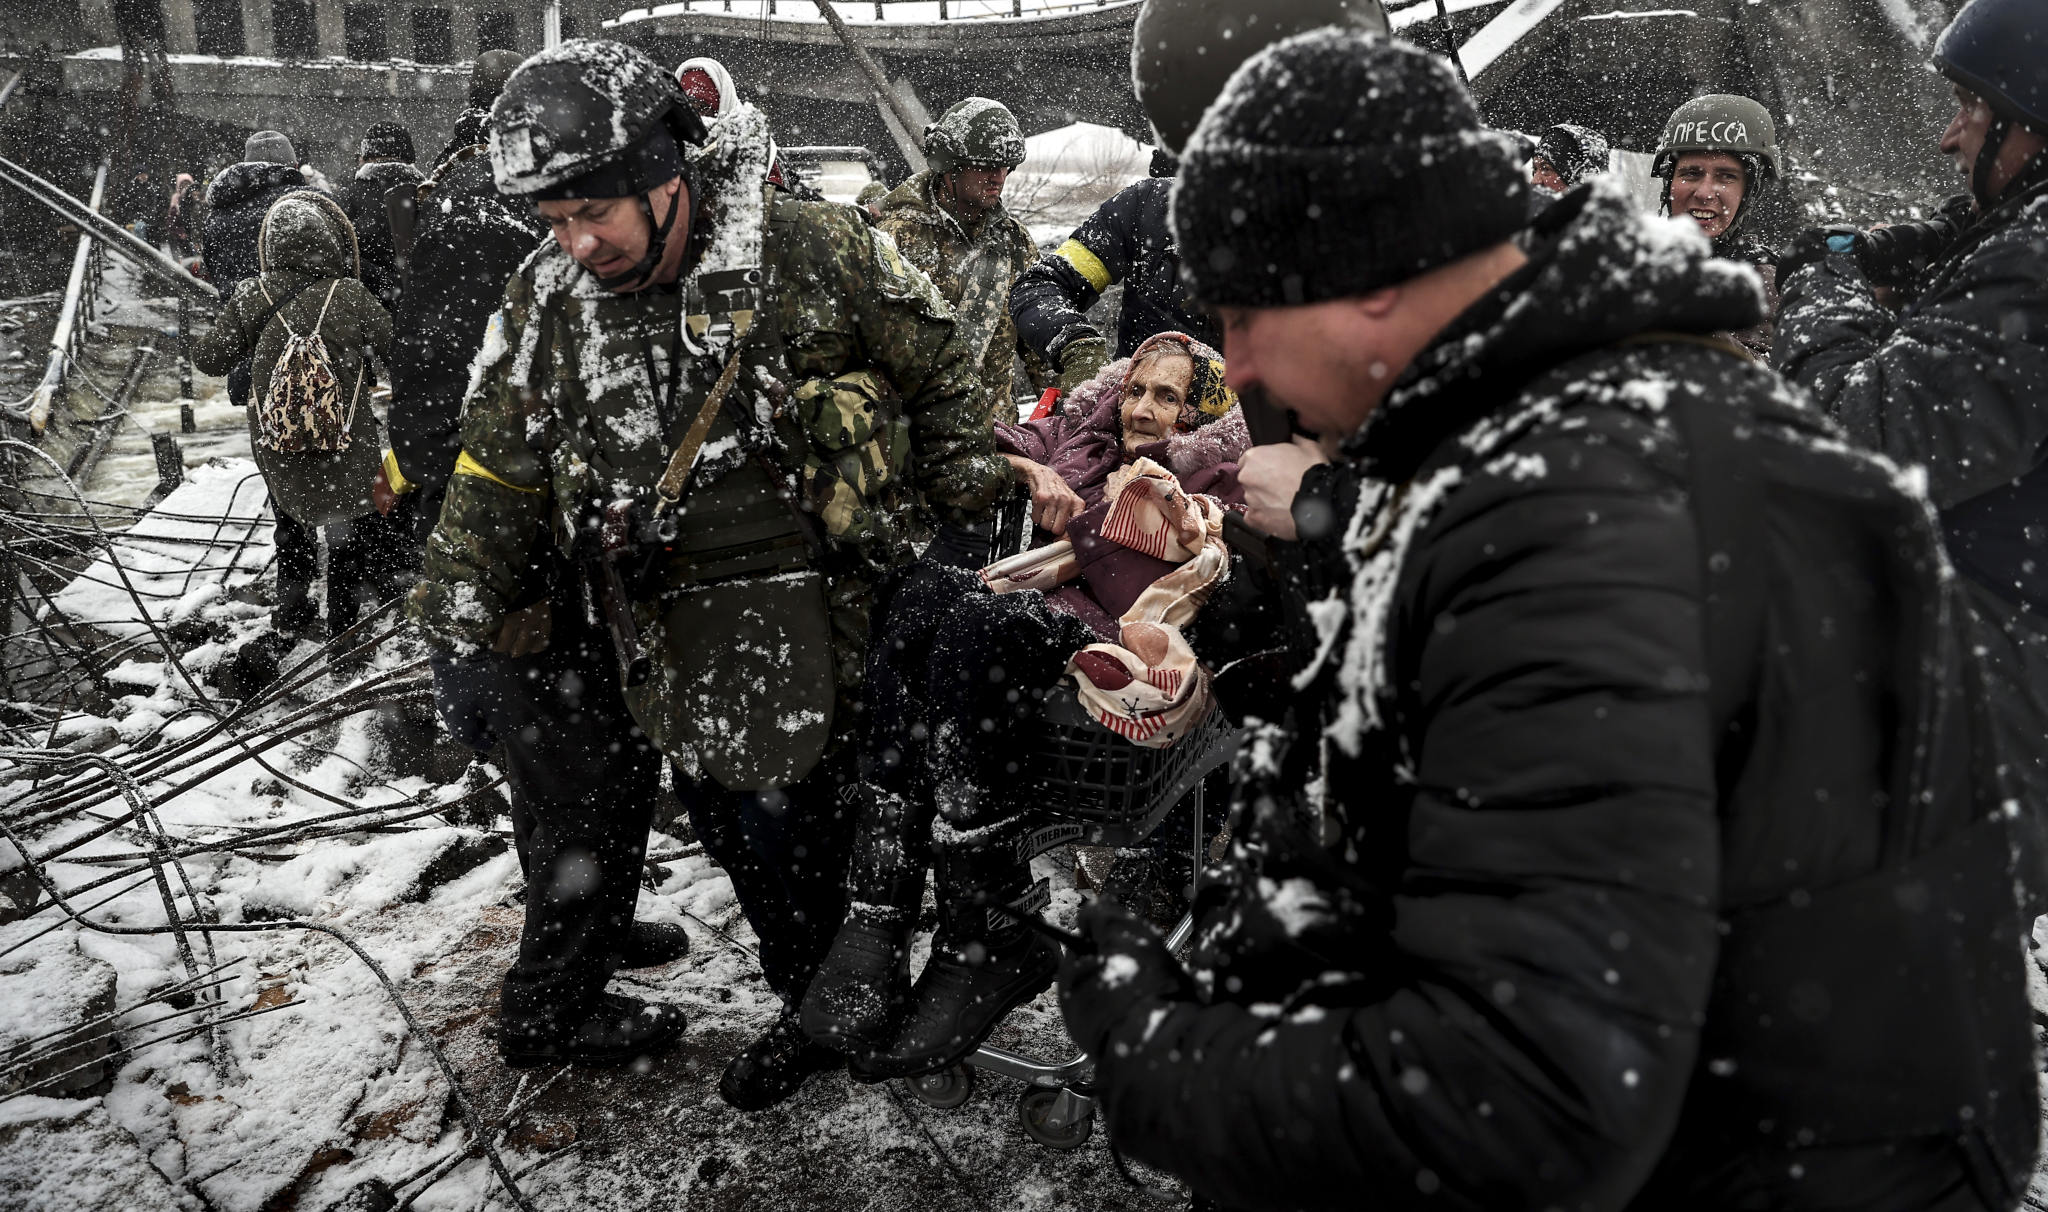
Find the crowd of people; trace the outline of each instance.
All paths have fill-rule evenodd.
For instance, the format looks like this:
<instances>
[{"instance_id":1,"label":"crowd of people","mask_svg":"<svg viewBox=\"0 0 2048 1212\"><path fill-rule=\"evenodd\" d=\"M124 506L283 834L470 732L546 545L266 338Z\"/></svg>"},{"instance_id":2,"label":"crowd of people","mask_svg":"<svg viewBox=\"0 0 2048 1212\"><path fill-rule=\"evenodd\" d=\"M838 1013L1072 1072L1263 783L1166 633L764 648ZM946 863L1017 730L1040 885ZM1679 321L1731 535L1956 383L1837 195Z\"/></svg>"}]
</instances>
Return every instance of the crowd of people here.
<instances>
[{"instance_id":1,"label":"crowd of people","mask_svg":"<svg viewBox=\"0 0 2048 1212\"><path fill-rule=\"evenodd\" d=\"M1818 227L1775 250L1750 220L1788 170L1771 113L1750 97L1709 93L1672 112L1651 154L1656 214L1610 175L1611 141L1589 125L1493 131L1449 63L1395 37L1373 0L1304 0L1276 7L1151 0L1137 26L1132 83L1159 139L1151 170L1043 255L1001 200L1025 137L999 100L963 98L923 132L924 171L842 206L785 173L767 122L714 60L667 69L612 41L482 57L452 143L421 170L404 127L373 126L346 189L312 189L284 135L260 131L206 189L205 262L226 303L194 361L231 379L278 514L280 632L310 630L321 532L330 630L394 593L431 644L442 721L506 770L527 915L498 1014L504 1063L620 1065L670 1048L686 1028L677 1008L608 992L614 971L677 960L688 936L633 914L662 766L753 927L781 1013L726 1066L719 1093L743 1111L771 1107L826 1070L873 1082L960 1064L1009 1011L1055 984L1118 1149L1182 1178L1205 1208L1407 1207L2011 1209L2031 1176L2040 1116L2022 940L2043 903L2048 770L2048 85L2048 15L2028 0L1970 0L1932 49L1958 110L1929 150L1957 161L1967 193L1898 228ZM1087 902L1070 946L1035 928L1018 742L1056 692L1131 746L1171 748L1218 712L1240 733L1226 845L1198 885L1169 864ZM1137 902L1158 893L1196 918L1193 950L1175 956ZM1033 544L1009 554L990 518L1010 496L1029 496ZM915 983L909 965L929 869L939 929ZM380 367L391 383L387 438L363 392ZM1088 316L1121 283L1114 334Z\"/></svg>"}]
</instances>

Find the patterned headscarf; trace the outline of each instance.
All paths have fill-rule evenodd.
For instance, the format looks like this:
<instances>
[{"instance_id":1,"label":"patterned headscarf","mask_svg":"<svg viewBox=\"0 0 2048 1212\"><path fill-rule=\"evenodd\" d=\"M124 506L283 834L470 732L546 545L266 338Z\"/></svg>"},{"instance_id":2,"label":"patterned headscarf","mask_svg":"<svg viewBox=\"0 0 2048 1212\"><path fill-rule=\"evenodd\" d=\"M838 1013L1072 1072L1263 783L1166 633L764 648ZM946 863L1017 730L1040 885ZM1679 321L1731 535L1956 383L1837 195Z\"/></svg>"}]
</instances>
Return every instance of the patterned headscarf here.
<instances>
[{"instance_id":1,"label":"patterned headscarf","mask_svg":"<svg viewBox=\"0 0 2048 1212\"><path fill-rule=\"evenodd\" d=\"M1195 429L1228 413L1238 402L1236 395L1225 383L1225 363L1222 353L1183 332L1169 331L1153 335L1140 344L1131 356L1130 367L1125 374L1123 390L1128 392L1131 376L1147 357L1169 346L1175 347L1170 351L1189 357L1193 367L1189 389L1176 422L1184 430Z\"/></svg>"}]
</instances>

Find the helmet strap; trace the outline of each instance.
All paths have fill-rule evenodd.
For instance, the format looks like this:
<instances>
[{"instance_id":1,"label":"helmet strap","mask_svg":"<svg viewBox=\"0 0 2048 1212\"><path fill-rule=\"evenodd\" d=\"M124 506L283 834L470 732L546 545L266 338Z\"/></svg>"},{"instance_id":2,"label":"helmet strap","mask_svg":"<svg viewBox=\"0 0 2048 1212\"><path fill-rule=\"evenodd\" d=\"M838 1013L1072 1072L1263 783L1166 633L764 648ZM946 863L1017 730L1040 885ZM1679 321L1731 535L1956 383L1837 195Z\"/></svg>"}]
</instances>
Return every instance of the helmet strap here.
<instances>
[{"instance_id":1,"label":"helmet strap","mask_svg":"<svg viewBox=\"0 0 2048 1212\"><path fill-rule=\"evenodd\" d=\"M647 249L634 266L617 274L597 279L599 286L607 290L636 289L646 284L658 268L665 255L667 239L672 230L679 211L680 200L683 190L680 185L672 195L666 218L657 223L650 199L651 193L635 195L652 231Z\"/></svg>"},{"instance_id":2,"label":"helmet strap","mask_svg":"<svg viewBox=\"0 0 2048 1212\"><path fill-rule=\"evenodd\" d=\"M1995 205L1998 199L1991 192L1989 182L1997 160L2002 151L2012 125L2011 119L1993 108L1983 143L1974 163L1969 180L1971 193L1977 200L1980 212L1988 213Z\"/></svg>"}]
</instances>

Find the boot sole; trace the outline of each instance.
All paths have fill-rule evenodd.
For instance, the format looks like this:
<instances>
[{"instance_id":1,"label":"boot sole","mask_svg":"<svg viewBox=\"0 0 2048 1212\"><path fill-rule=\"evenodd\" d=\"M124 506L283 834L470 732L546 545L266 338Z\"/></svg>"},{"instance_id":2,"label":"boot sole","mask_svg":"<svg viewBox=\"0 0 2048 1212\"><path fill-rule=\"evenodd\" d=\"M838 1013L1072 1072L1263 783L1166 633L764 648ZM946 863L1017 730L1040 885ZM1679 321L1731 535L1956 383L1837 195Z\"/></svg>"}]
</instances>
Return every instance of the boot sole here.
<instances>
[{"instance_id":1,"label":"boot sole","mask_svg":"<svg viewBox=\"0 0 2048 1212\"><path fill-rule=\"evenodd\" d=\"M939 1056L892 1062L885 1056L875 1057L863 1063L862 1069L868 1076L855 1078L867 1085L893 1079L916 1077L958 1065L971 1056L1009 1013L1051 988L1057 978L1056 962L1043 976L1017 988L999 1004L1000 1008L992 1013L985 1028L963 1045L951 1049Z\"/></svg>"}]
</instances>

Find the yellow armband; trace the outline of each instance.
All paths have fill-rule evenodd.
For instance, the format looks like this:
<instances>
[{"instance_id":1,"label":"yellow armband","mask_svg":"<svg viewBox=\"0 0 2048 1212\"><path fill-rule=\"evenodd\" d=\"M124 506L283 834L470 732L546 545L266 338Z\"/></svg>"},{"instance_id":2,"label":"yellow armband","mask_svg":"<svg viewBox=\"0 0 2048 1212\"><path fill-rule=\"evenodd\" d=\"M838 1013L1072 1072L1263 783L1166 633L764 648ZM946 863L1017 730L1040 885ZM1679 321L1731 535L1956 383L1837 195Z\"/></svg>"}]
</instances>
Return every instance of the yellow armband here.
<instances>
[{"instance_id":1,"label":"yellow armband","mask_svg":"<svg viewBox=\"0 0 2048 1212\"><path fill-rule=\"evenodd\" d=\"M453 474L473 476L495 483L517 492L540 495L547 490L543 487L524 487L511 483L489 470L464 450L460 453L453 470Z\"/></svg>"}]
</instances>

